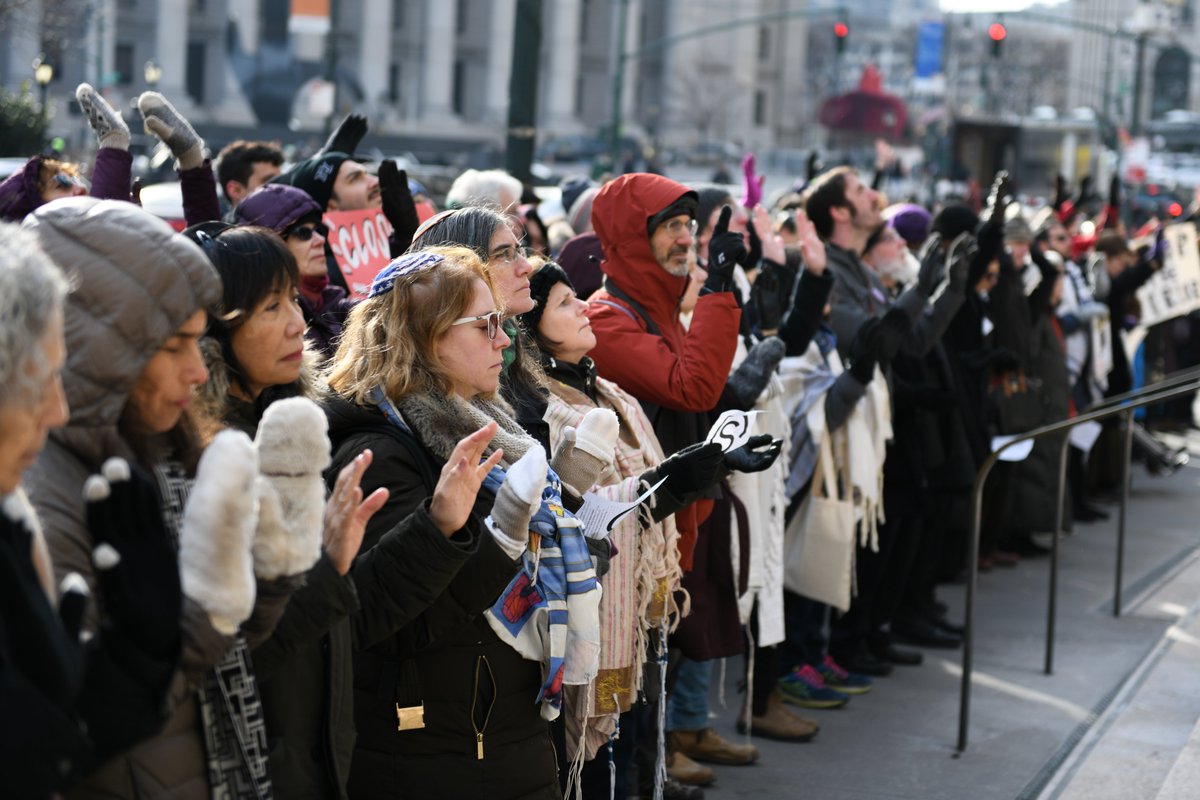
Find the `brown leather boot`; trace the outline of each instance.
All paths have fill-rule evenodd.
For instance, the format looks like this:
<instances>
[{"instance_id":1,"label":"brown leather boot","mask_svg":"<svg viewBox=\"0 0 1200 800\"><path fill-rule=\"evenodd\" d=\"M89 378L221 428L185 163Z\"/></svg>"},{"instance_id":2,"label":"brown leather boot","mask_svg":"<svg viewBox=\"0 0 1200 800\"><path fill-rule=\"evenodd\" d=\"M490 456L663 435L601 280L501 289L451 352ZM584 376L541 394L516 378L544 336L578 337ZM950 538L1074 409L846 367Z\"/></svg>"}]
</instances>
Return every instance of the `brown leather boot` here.
<instances>
[{"instance_id":1,"label":"brown leather boot","mask_svg":"<svg viewBox=\"0 0 1200 800\"><path fill-rule=\"evenodd\" d=\"M751 716L751 734L782 741L799 742L811 741L820 728L817 722L794 713L785 706L779 690L775 688L769 696L766 714ZM739 718L737 728L740 733L745 733L747 728L744 710Z\"/></svg>"},{"instance_id":2,"label":"brown leather boot","mask_svg":"<svg viewBox=\"0 0 1200 800\"><path fill-rule=\"evenodd\" d=\"M668 751L666 758L666 769L668 777L686 785L697 786L706 786L715 781L716 775L711 769L695 762L682 753Z\"/></svg>"},{"instance_id":3,"label":"brown leather boot","mask_svg":"<svg viewBox=\"0 0 1200 800\"><path fill-rule=\"evenodd\" d=\"M671 749L698 761L727 765L745 765L753 763L758 757L758 750L752 745L740 745L725 741L712 727L696 731L673 731L669 733L671 740Z\"/></svg>"}]
</instances>

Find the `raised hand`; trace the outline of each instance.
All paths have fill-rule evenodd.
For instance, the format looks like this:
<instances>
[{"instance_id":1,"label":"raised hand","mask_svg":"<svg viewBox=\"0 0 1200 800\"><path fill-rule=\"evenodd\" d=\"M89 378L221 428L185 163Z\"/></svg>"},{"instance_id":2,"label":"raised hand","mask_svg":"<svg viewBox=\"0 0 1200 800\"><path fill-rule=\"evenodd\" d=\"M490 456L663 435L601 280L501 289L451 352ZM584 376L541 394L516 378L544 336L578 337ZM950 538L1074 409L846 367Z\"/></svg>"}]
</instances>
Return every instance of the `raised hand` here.
<instances>
[{"instance_id":1,"label":"raised hand","mask_svg":"<svg viewBox=\"0 0 1200 800\"><path fill-rule=\"evenodd\" d=\"M165 143L177 160L179 170L183 171L202 166L204 159L203 151L204 142L191 125L162 94L155 92L144 92L137 100L138 107L143 116L146 130L154 135Z\"/></svg>"},{"instance_id":2,"label":"raised hand","mask_svg":"<svg viewBox=\"0 0 1200 800\"><path fill-rule=\"evenodd\" d=\"M324 154L330 152L341 152L353 156L359 144L368 131L368 125L366 116L355 114L349 114L332 133L318 154Z\"/></svg>"},{"instance_id":3,"label":"raised hand","mask_svg":"<svg viewBox=\"0 0 1200 800\"><path fill-rule=\"evenodd\" d=\"M607 409L595 408L588 411L577 428L567 426L549 464L563 483L578 496L583 496L599 478L604 468L612 464L619 428L619 421L615 413Z\"/></svg>"},{"instance_id":4,"label":"raised hand","mask_svg":"<svg viewBox=\"0 0 1200 800\"><path fill-rule=\"evenodd\" d=\"M774 230L769 213L762 205L754 205L751 211L751 226L761 243L762 258L780 264L784 264L786 260L785 247L783 240Z\"/></svg>"},{"instance_id":5,"label":"raised hand","mask_svg":"<svg viewBox=\"0 0 1200 800\"><path fill-rule=\"evenodd\" d=\"M701 293L730 291L733 282L734 266L746 256L746 246L742 234L728 231L733 209L726 204L722 209L708 246L708 274Z\"/></svg>"},{"instance_id":6,"label":"raised hand","mask_svg":"<svg viewBox=\"0 0 1200 800\"><path fill-rule=\"evenodd\" d=\"M406 171L399 170L394 160L387 159L380 164L378 174L383 214L393 227L392 257L399 256L407 250L420 223L415 205L410 190Z\"/></svg>"},{"instance_id":7,"label":"raised hand","mask_svg":"<svg viewBox=\"0 0 1200 800\"><path fill-rule=\"evenodd\" d=\"M741 202L747 208L752 208L762 202L765 175L756 174L756 159L753 153L747 153L742 160L743 182L743 196Z\"/></svg>"},{"instance_id":8,"label":"raised hand","mask_svg":"<svg viewBox=\"0 0 1200 800\"><path fill-rule=\"evenodd\" d=\"M498 449L489 457L481 462L482 455L493 438L498 428L496 421L492 421L460 441L443 467L430 504L430 514L435 524L445 537L450 537L465 525L473 507L480 487L484 478L503 456L503 449Z\"/></svg>"},{"instance_id":9,"label":"raised hand","mask_svg":"<svg viewBox=\"0 0 1200 800\"><path fill-rule=\"evenodd\" d=\"M98 140L100 147L128 150L131 138L129 129L120 112L111 106L90 84L80 83L76 90L76 98Z\"/></svg>"},{"instance_id":10,"label":"raised hand","mask_svg":"<svg viewBox=\"0 0 1200 800\"><path fill-rule=\"evenodd\" d=\"M796 209L795 216L804 270L818 276L824 275L827 263L827 255L824 243L820 239L816 231L815 226L802 210Z\"/></svg>"},{"instance_id":11,"label":"raised hand","mask_svg":"<svg viewBox=\"0 0 1200 800\"><path fill-rule=\"evenodd\" d=\"M375 513L385 504L389 494L386 488L380 487L364 500L360 485L362 477L372 461L373 453L369 449L363 451L340 471L332 492L325 504L323 519L323 551L339 574L346 575L360 549L366 526Z\"/></svg>"}]
</instances>

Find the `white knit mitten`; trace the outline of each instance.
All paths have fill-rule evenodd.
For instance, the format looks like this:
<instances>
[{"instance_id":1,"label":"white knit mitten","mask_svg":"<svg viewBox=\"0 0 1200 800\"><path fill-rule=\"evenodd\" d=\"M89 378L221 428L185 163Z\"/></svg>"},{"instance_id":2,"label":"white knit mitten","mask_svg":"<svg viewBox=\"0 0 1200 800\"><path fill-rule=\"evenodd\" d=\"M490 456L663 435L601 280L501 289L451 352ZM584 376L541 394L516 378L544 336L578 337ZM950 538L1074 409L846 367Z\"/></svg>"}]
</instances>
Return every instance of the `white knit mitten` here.
<instances>
[{"instance_id":1,"label":"white knit mitten","mask_svg":"<svg viewBox=\"0 0 1200 800\"><path fill-rule=\"evenodd\" d=\"M255 484L258 474L258 457L253 444L244 433L227 430L218 434L204 451L183 517L180 534L180 574L183 592L206 610L215 629L226 635L233 635L253 611L256 589L251 548L258 506Z\"/></svg>"},{"instance_id":2,"label":"white knit mitten","mask_svg":"<svg viewBox=\"0 0 1200 800\"><path fill-rule=\"evenodd\" d=\"M261 475L258 482L260 509L253 550L255 572L261 578L270 579L307 572L314 565L321 553L325 499L325 485L321 474L331 461L326 417L317 405L308 399L298 397L277 401L267 408L260 422L255 441Z\"/></svg>"},{"instance_id":3,"label":"white knit mitten","mask_svg":"<svg viewBox=\"0 0 1200 800\"><path fill-rule=\"evenodd\" d=\"M544 452L537 446L530 448L525 455L509 468L495 500L490 517L491 522L510 538L520 543L528 540L530 520L540 504L543 491L545 487L547 466Z\"/></svg>"},{"instance_id":4,"label":"white knit mitten","mask_svg":"<svg viewBox=\"0 0 1200 800\"><path fill-rule=\"evenodd\" d=\"M598 479L605 467L612 464L620 424L615 413L608 409L595 408L587 412L577 428L567 427L551 461L551 466L566 486L579 496L587 492Z\"/></svg>"},{"instance_id":5,"label":"white knit mitten","mask_svg":"<svg viewBox=\"0 0 1200 800\"><path fill-rule=\"evenodd\" d=\"M114 108L87 83L80 83L76 90L76 98L98 140L100 148L111 148L129 151L131 137L129 129L120 112Z\"/></svg>"}]
</instances>

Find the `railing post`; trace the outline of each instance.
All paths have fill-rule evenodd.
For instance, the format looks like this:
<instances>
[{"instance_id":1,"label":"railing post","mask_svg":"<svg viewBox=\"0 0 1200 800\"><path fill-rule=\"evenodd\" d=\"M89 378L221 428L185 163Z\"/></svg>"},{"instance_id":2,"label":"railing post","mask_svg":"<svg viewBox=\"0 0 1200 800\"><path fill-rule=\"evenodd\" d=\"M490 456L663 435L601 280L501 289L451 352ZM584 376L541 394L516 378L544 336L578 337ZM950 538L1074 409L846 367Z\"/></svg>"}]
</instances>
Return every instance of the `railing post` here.
<instances>
[{"instance_id":1,"label":"railing post","mask_svg":"<svg viewBox=\"0 0 1200 800\"><path fill-rule=\"evenodd\" d=\"M1044 673L1049 676L1053 671L1053 655L1056 626L1056 607L1059 543L1063 528L1062 524L1065 502L1066 480L1068 461L1068 451L1070 444L1070 435L1065 431L1060 448L1055 525L1051 546L1050 559L1049 592L1047 616Z\"/></svg>"},{"instance_id":2,"label":"railing post","mask_svg":"<svg viewBox=\"0 0 1200 800\"><path fill-rule=\"evenodd\" d=\"M977 585L982 496L985 481L998 455L993 452L980 468L972 488L971 505L971 528L968 540L966 600L964 614L962 669L960 692L960 707L957 752L962 753L967 748L971 683L973 662L974 616L975 594Z\"/></svg>"},{"instance_id":3,"label":"railing post","mask_svg":"<svg viewBox=\"0 0 1200 800\"><path fill-rule=\"evenodd\" d=\"M1121 416L1124 426L1123 433L1124 441L1121 476L1121 495L1119 513L1116 566L1114 588L1113 613L1114 617L1120 617L1122 612L1122 590L1127 510L1131 478L1131 465L1134 417L1134 409L1130 408Z\"/></svg>"}]
</instances>

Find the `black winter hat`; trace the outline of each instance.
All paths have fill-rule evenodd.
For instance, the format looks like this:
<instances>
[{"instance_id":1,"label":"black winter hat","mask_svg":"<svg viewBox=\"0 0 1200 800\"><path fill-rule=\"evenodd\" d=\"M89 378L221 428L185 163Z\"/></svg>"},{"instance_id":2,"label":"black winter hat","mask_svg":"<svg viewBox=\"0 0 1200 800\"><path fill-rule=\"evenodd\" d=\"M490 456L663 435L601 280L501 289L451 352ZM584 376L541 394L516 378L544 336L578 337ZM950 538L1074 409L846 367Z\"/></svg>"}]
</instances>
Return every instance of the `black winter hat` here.
<instances>
[{"instance_id":1,"label":"black winter hat","mask_svg":"<svg viewBox=\"0 0 1200 800\"><path fill-rule=\"evenodd\" d=\"M533 309L520 315L520 320L526 331L535 334L550 293L554 286L559 283L564 283L574 291L575 288L570 278L560 265L552 261L547 261L530 276L530 295L536 304Z\"/></svg>"},{"instance_id":2,"label":"black winter hat","mask_svg":"<svg viewBox=\"0 0 1200 800\"><path fill-rule=\"evenodd\" d=\"M322 211L326 209L333 191L333 186L342 163L352 157L344 152L331 151L297 163L291 170L278 176L272 182L292 185L305 191L316 201Z\"/></svg>"},{"instance_id":3,"label":"black winter hat","mask_svg":"<svg viewBox=\"0 0 1200 800\"><path fill-rule=\"evenodd\" d=\"M939 234L944 242L948 243L952 241L962 233L975 233L980 223L979 217L965 205L952 205L944 208L933 218L931 225L931 231Z\"/></svg>"},{"instance_id":4,"label":"black winter hat","mask_svg":"<svg viewBox=\"0 0 1200 800\"><path fill-rule=\"evenodd\" d=\"M647 219L647 234L652 236L657 228L664 222L678 216L687 214L691 219L697 219L698 199L697 192L689 190L678 198L665 208Z\"/></svg>"}]
</instances>

